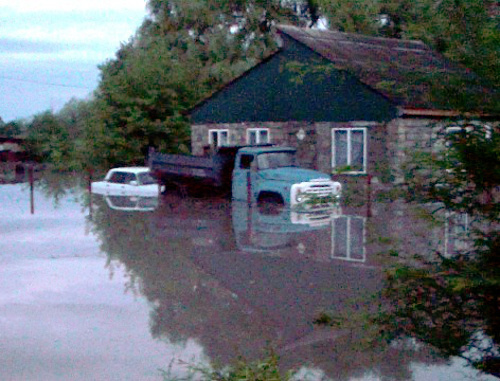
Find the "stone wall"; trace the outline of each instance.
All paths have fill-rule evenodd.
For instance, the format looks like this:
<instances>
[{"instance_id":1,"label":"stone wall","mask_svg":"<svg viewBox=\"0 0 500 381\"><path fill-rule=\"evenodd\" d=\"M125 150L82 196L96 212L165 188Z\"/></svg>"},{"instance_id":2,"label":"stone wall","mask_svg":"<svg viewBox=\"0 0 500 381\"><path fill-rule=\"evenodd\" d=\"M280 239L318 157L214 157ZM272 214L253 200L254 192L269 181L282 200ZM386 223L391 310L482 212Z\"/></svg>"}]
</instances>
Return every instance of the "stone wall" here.
<instances>
[{"instance_id":1,"label":"stone wall","mask_svg":"<svg viewBox=\"0 0 500 381\"><path fill-rule=\"evenodd\" d=\"M411 162L416 152L438 152L444 148L444 136L447 127L460 126L467 124L481 124L473 122L466 122L459 120L453 121L441 119L417 118L399 118L393 120L387 124L387 155L391 172L391 177L389 182L395 184L403 184L405 181L403 168L405 164ZM490 129L498 132L499 122L493 121L484 122Z\"/></svg>"},{"instance_id":2,"label":"stone wall","mask_svg":"<svg viewBox=\"0 0 500 381\"><path fill-rule=\"evenodd\" d=\"M388 123L381 123L362 121L340 123L328 122L272 122L192 125L192 151L194 155L201 155L205 152L204 147L208 146L208 130L213 129L226 129L230 131L229 145L246 145L246 129L251 128L266 128L270 130L271 143L295 147L297 148L299 164L307 168L315 169L327 173L332 173L332 128L353 128L366 127L368 132L368 154L367 173L372 184L401 184L405 183L404 173L402 168L406 162L410 162L417 151L439 150L442 145L439 140L442 135L443 127L450 123L444 120L424 118L396 118ZM333 174L335 178L346 183L358 183L364 186L368 180L366 175L343 175ZM498 122L489 123L494 129L498 129Z\"/></svg>"},{"instance_id":3,"label":"stone wall","mask_svg":"<svg viewBox=\"0 0 500 381\"><path fill-rule=\"evenodd\" d=\"M332 128L345 128L366 127L368 131L368 146L373 148L378 152L384 152L385 126L374 122L353 122L343 123L323 122L315 123L291 121L287 122L236 123L232 124L208 124L192 126L192 154L197 155L203 155L208 144L208 132L212 129L229 129L229 145L246 145L246 130L250 128L269 128L271 143L293 147L297 148L297 154L300 165L307 168L315 169L327 173L332 173ZM372 172L380 165L372 160L381 158L380 153L372 153L369 147L368 164L368 173Z\"/></svg>"}]
</instances>

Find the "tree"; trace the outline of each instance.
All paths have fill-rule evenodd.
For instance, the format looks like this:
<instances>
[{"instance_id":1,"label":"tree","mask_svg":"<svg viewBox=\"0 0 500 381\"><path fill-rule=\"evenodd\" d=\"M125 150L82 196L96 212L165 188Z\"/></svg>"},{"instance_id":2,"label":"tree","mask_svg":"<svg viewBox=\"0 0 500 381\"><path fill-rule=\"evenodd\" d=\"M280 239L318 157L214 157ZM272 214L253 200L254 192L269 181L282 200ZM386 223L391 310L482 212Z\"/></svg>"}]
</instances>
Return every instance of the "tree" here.
<instances>
[{"instance_id":1,"label":"tree","mask_svg":"<svg viewBox=\"0 0 500 381\"><path fill-rule=\"evenodd\" d=\"M101 147L100 141L107 141L109 153L105 159L107 163L142 163L149 146L172 152L187 152L189 145L189 127L184 114L197 102L254 64L275 49L276 45L270 27L271 20L283 20L292 19L299 23L299 19L293 11L293 6L282 7L279 2L179 1L149 1L150 17L145 20L134 37L120 48L115 58L101 65L101 79L96 96L96 120L91 129L87 146Z\"/></svg>"},{"instance_id":2,"label":"tree","mask_svg":"<svg viewBox=\"0 0 500 381\"><path fill-rule=\"evenodd\" d=\"M1 125L0 126L0 135L3 135L7 137L14 137L20 135L24 128L23 123L20 121L11 121L11 122Z\"/></svg>"},{"instance_id":3,"label":"tree","mask_svg":"<svg viewBox=\"0 0 500 381\"><path fill-rule=\"evenodd\" d=\"M70 165L72 157L73 146L68 131L60 122L56 116L51 111L49 111L36 115L28 126L27 147L31 155L35 157L53 164L56 168L67 169Z\"/></svg>"},{"instance_id":4,"label":"tree","mask_svg":"<svg viewBox=\"0 0 500 381\"><path fill-rule=\"evenodd\" d=\"M500 31L498 27L498 6L494 0L423 0L418 2L407 0L365 0L360 2L317 0L319 11L327 19L331 28L347 32L352 32L398 38L421 40L453 61L464 65L486 80L492 88L498 87L499 83L498 73L500 69Z\"/></svg>"}]
</instances>

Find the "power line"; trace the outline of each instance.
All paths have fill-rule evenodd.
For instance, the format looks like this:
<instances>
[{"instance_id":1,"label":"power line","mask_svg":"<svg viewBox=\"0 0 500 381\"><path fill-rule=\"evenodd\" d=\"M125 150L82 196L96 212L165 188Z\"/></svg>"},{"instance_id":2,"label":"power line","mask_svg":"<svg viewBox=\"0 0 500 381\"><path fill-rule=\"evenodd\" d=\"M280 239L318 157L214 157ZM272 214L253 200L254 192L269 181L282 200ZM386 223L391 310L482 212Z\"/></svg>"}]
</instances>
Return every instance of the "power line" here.
<instances>
[{"instance_id":1,"label":"power line","mask_svg":"<svg viewBox=\"0 0 500 381\"><path fill-rule=\"evenodd\" d=\"M83 86L73 85L68 85L66 84L49 82L32 80L16 78L7 76L1 76L0 74L0 79L12 80L14 81L30 83L37 84L52 86L57 87L74 88L81 89L92 90L91 88Z\"/></svg>"}]
</instances>

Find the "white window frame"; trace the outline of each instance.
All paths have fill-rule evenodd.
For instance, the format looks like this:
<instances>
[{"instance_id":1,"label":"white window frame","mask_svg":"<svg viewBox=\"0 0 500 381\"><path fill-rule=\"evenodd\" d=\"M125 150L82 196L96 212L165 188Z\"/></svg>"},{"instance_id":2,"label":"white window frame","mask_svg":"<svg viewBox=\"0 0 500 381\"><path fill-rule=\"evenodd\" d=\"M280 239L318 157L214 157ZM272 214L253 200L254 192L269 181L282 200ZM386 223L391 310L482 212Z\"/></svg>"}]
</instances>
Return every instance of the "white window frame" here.
<instances>
[{"instance_id":1,"label":"white window frame","mask_svg":"<svg viewBox=\"0 0 500 381\"><path fill-rule=\"evenodd\" d=\"M246 131L246 143L250 145L250 134L253 132L257 133L256 134L256 144L269 144L271 141L270 129L268 128L248 128ZM260 132L261 132L266 130L267 134L267 142L260 142Z\"/></svg>"},{"instance_id":2,"label":"white window frame","mask_svg":"<svg viewBox=\"0 0 500 381\"><path fill-rule=\"evenodd\" d=\"M336 151L335 142L335 132L340 131L347 131L347 165L350 165L351 157L351 135L353 131L363 131L363 167L362 171L347 171L342 174L366 174L367 168L367 128L363 127L361 128L357 127L355 128L332 128L332 136L331 134L332 142L332 149L331 153L332 159L332 169L334 170L336 169L335 156L335 149Z\"/></svg>"},{"instance_id":3,"label":"white window frame","mask_svg":"<svg viewBox=\"0 0 500 381\"><path fill-rule=\"evenodd\" d=\"M338 259L351 262L366 263L366 218L358 216L344 216L333 217L331 224L331 259ZM353 220L362 221L362 249L361 258L354 258L351 251L351 234L352 222ZM346 234L345 238L346 256L336 255L335 250L335 243L339 238L339 236L335 230L335 222L342 219L346 220ZM359 256L360 253L355 253Z\"/></svg>"},{"instance_id":4,"label":"white window frame","mask_svg":"<svg viewBox=\"0 0 500 381\"><path fill-rule=\"evenodd\" d=\"M210 146L213 147L213 140L212 135L215 131L217 134L217 148L223 146L230 145L230 136L229 129L209 129L208 134L208 141ZM220 135L225 132L227 135L227 144L221 144L221 142Z\"/></svg>"},{"instance_id":5,"label":"white window frame","mask_svg":"<svg viewBox=\"0 0 500 381\"><path fill-rule=\"evenodd\" d=\"M465 130L466 132L470 132L477 128L483 128L484 130L485 138L487 139L491 139L492 137L492 133L493 129L492 128L489 124L483 123L476 121L471 121L464 125L458 124L446 127L445 131L447 135L459 132Z\"/></svg>"},{"instance_id":6,"label":"white window frame","mask_svg":"<svg viewBox=\"0 0 500 381\"><path fill-rule=\"evenodd\" d=\"M444 257L449 258L458 253L462 250L468 250L473 243L467 239L470 228L470 216L466 213L446 212L444 228L445 229L444 240Z\"/></svg>"}]
</instances>

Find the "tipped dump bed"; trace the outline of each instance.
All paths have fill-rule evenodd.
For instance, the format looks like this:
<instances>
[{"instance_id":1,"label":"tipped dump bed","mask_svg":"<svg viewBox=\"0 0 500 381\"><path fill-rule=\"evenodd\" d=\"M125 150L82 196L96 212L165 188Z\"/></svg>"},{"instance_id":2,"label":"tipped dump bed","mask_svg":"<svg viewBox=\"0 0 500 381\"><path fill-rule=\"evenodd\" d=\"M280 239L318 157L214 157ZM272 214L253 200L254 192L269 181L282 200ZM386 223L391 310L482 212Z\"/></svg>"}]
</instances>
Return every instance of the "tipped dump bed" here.
<instances>
[{"instance_id":1,"label":"tipped dump bed","mask_svg":"<svg viewBox=\"0 0 500 381\"><path fill-rule=\"evenodd\" d=\"M201 183L215 187L229 190L231 187L231 177L235 156L238 148L236 147L231 149L222 149L210 156L175 155L159 153L151 150L149 156L149 166L153 174L163 183L177 183L187 185L196 182Z\"/></svg>"}]
</instances>

